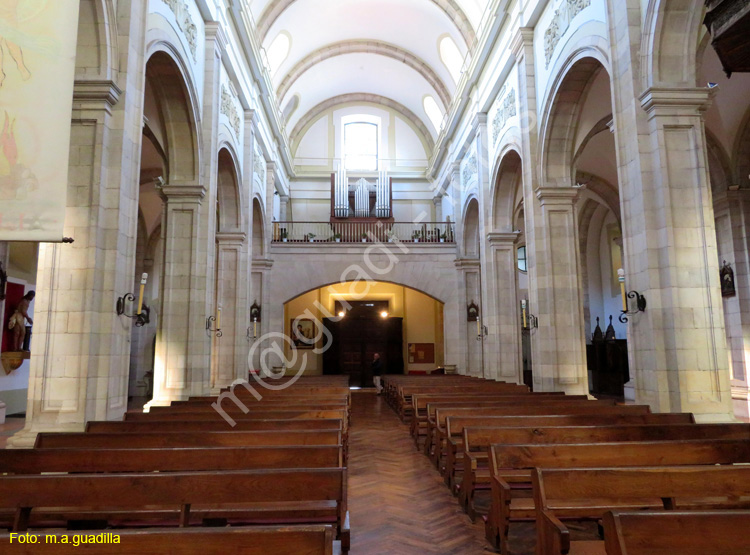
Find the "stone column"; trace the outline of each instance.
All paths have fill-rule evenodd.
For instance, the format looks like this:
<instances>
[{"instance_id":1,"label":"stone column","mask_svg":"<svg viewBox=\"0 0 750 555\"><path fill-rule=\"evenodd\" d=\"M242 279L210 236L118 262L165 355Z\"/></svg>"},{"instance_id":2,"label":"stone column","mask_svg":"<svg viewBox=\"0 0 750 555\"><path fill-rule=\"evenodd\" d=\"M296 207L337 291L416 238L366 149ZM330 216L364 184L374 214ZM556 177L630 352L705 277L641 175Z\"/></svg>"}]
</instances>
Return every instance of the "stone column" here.
<instances>
[{"instance_id":1,"label":"stone column","mask_svg":"<svg viewBox=\"0 0 750 555\"><path fill-rule=\"evenodd\" d=\"M569 394L589 394L584 336L582 332L584 323L579 271L580 261L578 229L575 205L578 189L567 187L539 187L536 192L541 214L540 221L536 225L535 245L537 257L536 279L538 302L535 315L539 318L538 340L540 358L534 360L535 374L541 378L539 391L564 391Z\"/></svg>"},{"instance_id":2,"label":"stone column","mask_svg":"<svg viewBox=\"0 0 750 555\"><path fill-rule=\"evenodd\" d=\"M483 376L482 361L482 348L481 341L477 340L477 323L473 321L467 321L467 307L473 302L478 305L481 285L481 266L478 258L460 258L455 261L458 277L458 298L460 299L458 309L459 349L458 358L458 369L460 373L475 376Z\"/></svg>"},{"instance_id":3,"label":"stone column","mask_svg":"<svg viewBox=\"0 0 750 555\"><path fill-rule=\"evenodd\" d=\"M127 407L129 357L132 320L114 313L117 299L132 290L138 205L139 155L142 135L143 65L145 2L127 2L118 7L117 21L120 45L119 70L116 83L103 76L78 75L74 86L68 188L64 235L75 238L74 245L40 243L35 304L34 347L31 360L25 428L8 440L8 447L32 447L37 433L51 431L82 431L88 420L121 419ZM122 90L128 90L128 97L122 97ZM102 37L110 30L102 29Z\"/></svg>"},{"instance_id":4,"label":"stone column","mask_svg":"<svg viewBox=\"0 0 750 555\"><path fill-rule=\"evenodd\" d=\"M246 368L246 349L247 315L244 308L247 304L243 285L245 281L242 263L244 250L246 246L246 235L241 232L225 232L216 234L217 250L217 304L222 307L222 336L213 338L211 393L218 394L222 388L228 387L237 377L239 368Z\"/></svg>"},{"instance_id":5,"label":"stone column","mask_svg":"<svg viewBox=\"0 0 750 555\"><path fill-rule=\"evenodd\" d=\"M280 212L279 221L283 222L288 221L288 210L290 198L288 195L280 195Z\"/></svg>"},{"instance_id":6,"label":"stone column","mask_svg":"<svg viewBox=\"0 0 750 555\"><path fill-rule=\"evenodd\" d=\"M723 298L723 302L730 369L730 380L735 416L747 418L750 407L750 395L748 377L748 358L746 352L750 346L745 338L750 338L750 254L747 247L750 237L750 191L734 187L713 197L718 245L719 263L726 261L734 271L736 295Z\"/></svg>"},{"instance_id":7,"label":"stone column","mask_svg":"<svg viewBox=\"0 0 750 555\"><path fill-rule=\"evenodd\" d=\"M494 316L494 330L490 327L490 335L495 334L497 338L496 346L498 352L489 357L485 347L485 359L497 359L496 378L502 381L522 383L521 324L519 318L519 308L517 290L516 246L519 234L515 232L504 233L494 232L488 235L488 255L484 265L488 267L492 283L486 290L485 304Z\"/></svg>"},{"instance_id":8,"label":"stone column","mask_svg":"<svg viewBox=\"0 0 750 555\"><path fill-rule=\"evenodd\" d=\"M434 212L435 222L443 222L443 216L442 203L443 195L439 194L433 198Z\"/></svg>"},{"instance_id":9,"label":"stone column","mask_svg":"<svg viewBox=\"0 0 750 555\"><path fill-rule=\"evenodd\" d=\"M720 293L715 224L710 192L703 113L709 105L711 94L708 89L681 89L650 89L639 98L646 115L646 135L642 136L641 175L638 181L627 183L628 196L640 195L643 211L626 213L631 218L626 226L627 268L627 287L645 294L648 304L646 311L630 318L637 401L647 403L660 412L694 412L703 420L728 420L732 411L722 302Z\"/></svg>"},{"instance_id":10,"label":"stone column","mask_svg":"<svg viewBox=\"0 0 750 555\"><path fill-rule=\"evenodd\" d=\"M160 189L165 205L162 227L164 246L164 272L162 277L163 289L160 324L157 339L153 400L146 406L167 405L173 400L183 400L192 395L208 395L210 388L208 345L211 337L206 329L206 309L205 274L206 268L205 253L201 253L201 210L206 188L198 184L173 185L166 184Z\"/></svg>"}]
</instances>

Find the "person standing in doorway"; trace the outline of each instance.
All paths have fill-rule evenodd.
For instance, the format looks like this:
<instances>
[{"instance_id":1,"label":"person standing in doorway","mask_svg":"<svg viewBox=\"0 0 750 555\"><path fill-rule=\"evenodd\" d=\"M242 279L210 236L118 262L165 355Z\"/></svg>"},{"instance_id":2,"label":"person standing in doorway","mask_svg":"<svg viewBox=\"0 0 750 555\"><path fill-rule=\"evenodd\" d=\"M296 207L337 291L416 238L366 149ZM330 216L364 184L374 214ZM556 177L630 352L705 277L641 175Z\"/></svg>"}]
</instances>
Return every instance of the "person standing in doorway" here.
<instances>
[{"instance_id":1,"label":"person standing in doorway","mask_svg":"<svg viewBox=\"0 0 750 555\"><path fill-rule=\"evenodd\" d=\"M373 382L377 390L377 394L379 395L382 393L383 389L381 382L382 366L382 362L379 353L375 353L373 359L371 367L373 378Z\"/></svg>"}]
</instances>

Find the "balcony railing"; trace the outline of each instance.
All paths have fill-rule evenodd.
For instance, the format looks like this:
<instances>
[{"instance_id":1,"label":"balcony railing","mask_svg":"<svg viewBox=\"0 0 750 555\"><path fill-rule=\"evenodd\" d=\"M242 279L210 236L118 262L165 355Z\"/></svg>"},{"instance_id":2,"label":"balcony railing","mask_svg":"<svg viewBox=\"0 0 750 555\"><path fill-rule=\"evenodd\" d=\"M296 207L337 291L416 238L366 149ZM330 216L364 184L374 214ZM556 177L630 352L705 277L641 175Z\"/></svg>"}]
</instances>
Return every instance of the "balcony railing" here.
<instances>
[{"instance_id":1,"label":"balcony railing","mask_svg":"<svg viewBox=\"0 0 750 555\"><path fill-rule=\"evenodd\" d=\"M387 222L366 222L348 221L345 222L273 222L273 243L320 243L403 242L436 244L441 243L455 243L454 222L437 222L415 223Z\"/></svg>"}]
</instances>

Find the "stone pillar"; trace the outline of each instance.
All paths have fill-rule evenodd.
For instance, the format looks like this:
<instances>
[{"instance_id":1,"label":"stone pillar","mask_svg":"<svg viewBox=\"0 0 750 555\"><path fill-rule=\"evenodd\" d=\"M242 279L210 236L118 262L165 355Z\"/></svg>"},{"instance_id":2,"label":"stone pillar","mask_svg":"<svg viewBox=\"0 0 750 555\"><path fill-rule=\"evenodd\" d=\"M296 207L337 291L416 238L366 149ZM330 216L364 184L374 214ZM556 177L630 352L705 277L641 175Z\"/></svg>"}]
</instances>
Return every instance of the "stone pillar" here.
<instances>
[{"instance_id":1,"label":"stone pillar","mask_svg":"<svg viewBox=\"0 0 750 555\"><path fill-rule=\"evenodd\" d=\"M578 189L567 187L539 187L536 192L542 218L536 225L536 241L537 266L536 278L538 302L535 315L539 318L538 340L540 358L534 360L535 374L541 378L539 391L564 391L569 394L589 394L584 336L582 332L584 324L579 271L580 263L578 228L575 206Z\"/></svg>"},{"instance_id":2,"label":"stone pillar","mask_svg":"<svg viewBox=\"0 0 750 555\"><path fill-rule=\"evenodd\" d=\"M485 303L489 310L494 316L493 324L494 328L490 328L490 336L494 335L498 338L494 344L498 350L489 357L485 346L485 360L496 360L497 364L495 377L501 381L522 383L521 324L519 318L519 308L517 290L516 246L519 232L500 233L494 232L487 235L488 253L484 266L488 267L488 274L492 283L486 288Z\"/></svg>"},{"instance_id":3,"label":"stone pillar","mask_svg":"<svg viewBox=\"0 0 750 555\"><path fill-rule=\"evenodd\" d=\"M225 232L216 234L217 250L217 277L216 292L217 304L222 307L222 336L213 338L211 393L218 394L222 388L228 387L237 377L239 368L246 368L246 351L247 313L244 308L247 304L243 286L245 280L242 263L244 250L246 246L246 234L239 232Z\"/></svg>"},{"instance_id":4,"label":"stone pillar","mask_svg":"<svg viewBox=\"0 0 750 555\"><path fill-rule=\"evenodd\" d=\"M750 347L745 338L750 338L750 254L746 246L750 240L750 190L735 188L713 196L718 245L719 263L727 262L734 271L736 295L723 298L723 303L729 360L731 389L735 416L747 418L750 407L750 396L748 376L748 358L746 352Z\"/></svg>"},{"instance_id":5,"label":"stone pillar","mask_svg":"<svg viewBox=\"0 0 750 555\"><path fill-rule=\"evenodd\" d=\"M626 270L627 288L643 293L649 303L645 313L631 316L630 327L635 371L636 401L649 404L658 412L694 412L703 420L728 420L732 411L722 302L720 293L715 224L710 192L703 113L709 104L711 94L708 89L650 89L640 97L646 117L648 135L642 136L641 179L627 184L629 196L639 195L644 211L625 213L631 218L626 227L627 266Z\"/></svg>"},{"instance_id":6,"label":"stone pillar","mask_svg":"<svg viewBox=\"0 0 750 555\"><path fill-rule=\"evenodd\" d=\"M482 341L477 339L477 323L473 321L467 321L467 309L470 303L480 304L479 296L481 289L481 266L478 258L460 258L455 261L458 277L458 296L459 300L458 313L459 344L458 363L458 369L460 373L475 376L483 376L482 357Z\"/></svg>"},{"instance_id":7,"label":"stone pillar","mask_svg":"<svg viewBox=\"0 0 750 555\"><path fill-rule=\"evenodd\" d=\"M0 272L5 272L7 275L9 259L9 243L4 241L0 241ZM5 327L8 323L4 321L5 307L5 294L6 292L4 284L0 284L0 314L3 318L3 321L0 321L0 333L4 333Z\"/></svg>"},{"instance_id":8,"label":"stone pillar","mask_svg":"<svg viewBox=\"0 0 750 555\"><path fill-rule=\"evenodd\" d=\"M245 279L243 283L245 302L244 306L245 326L252 333L252 321L250 317L250 306L257 300L258 304L262 304L261 291L256 290L255 279L253 272L253 240L252 233L254 212L253 208L254 188L255 129L257 122L257 113L253 110L247 110L244 122L245 127L243 151L244 160L243 185L241 192L245 209L243 213L243 225L248 234L243 251L241 262ZM242 360L238 360L235 379L247 379L250 362L248 358L252 340L246 339L244 345L241 350Z\"/></svg>"},{"instance_id":9,"label":"stone pillar","mask_svg":"<svg viewBox=\"0 0 750 555\"><path fill-rule=\"evenodd\" d=\"M8 440L8 447L24 448L33 446L37 433L52 431L82 431L88 420L121 419L127 408L129 358L132 320L115 314L116 299L132 291L138 204L139 156L142 133L142 106L144 83L143 59L145 2L131 2L118 7L118 25L120 46L118 83L95 75L90 81L82 74L75 82L72 116L69 175L64 235L76 239L74 244L40 244L39 251L34 321L34 347L32 351L25 428ZM120 102L123 89L128 91L127 98ZM102 36L110 32L103 28Z\"/></svg>"},{"instance_id":10,"label":"stone pillar","mask_svg":"<svg viewBox=\"0 0 750 555\"><path fill-rule=\"evenodd\" d=\"M433 198L434 214L435 222L443 222L443 214L442 205L443 195L439 194Z\"/></svg>"},{"instance_id":11,"label":"stone pillar","mask_svg":"<svg viewBox=\"0 0 750 555\"><path fill-rule=\"evenodd\" d=\"M146 406L167 405L173 400L183 400L192 395L207 395L210 391L208 344L210 336L206 329L206 308L205 274L206 268L205 253L201 253L201 208L207 190L199 184L177 185L166 184L160 189L165 205L162 227L164 246L164 270L162 278L163 288L160 325L157 337L153 400Z\"/></svg>"},{"instance_id":12,"label":"stone pillar","mask_svg":"<svg viewBox=\"0 0 750 555\"><path fill-rule=\"evenodd\" d=\"M288 221L288 209L290 198L288 195L280 195L280 212L279 221L283 222Z\"/></svg>"}]
</instances>

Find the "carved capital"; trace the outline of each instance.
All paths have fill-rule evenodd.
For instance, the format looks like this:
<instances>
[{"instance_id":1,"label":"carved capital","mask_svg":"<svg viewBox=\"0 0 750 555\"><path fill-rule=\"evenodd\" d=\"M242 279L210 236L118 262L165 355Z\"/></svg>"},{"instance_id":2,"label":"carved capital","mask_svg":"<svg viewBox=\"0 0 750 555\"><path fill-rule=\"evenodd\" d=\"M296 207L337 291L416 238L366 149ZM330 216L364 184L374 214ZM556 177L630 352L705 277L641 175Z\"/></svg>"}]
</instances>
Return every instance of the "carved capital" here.
<instances>
[{"instance_id":1,"label":"carved capital","mask_svg":"<svg viewBox=\"0 0 750 555\"><path fill-rule=\"evenodd\" d=\"M495 247L503 247L501 246L511 247L515 245L521 234L517 231L512 232L492 232L487 234L487 236L490 246Z\"/></svg>"},{"instance_id":2,"label":"carved capital","mask_svg":"<svg viewBox=\"0 0 750 555\"><path fill-rule=\"evenodd\" d=\"M640 99L642 107L648 114L650 119L661 116L671 117L690 116L701 116L711 105L717 90L705 88L650 88L641 95Z\"/></svg>"},{"instance_id":3,"label":"carved capital","mask_svg":"<svg viewBox=\"0 0 750 555\"><path fill-rule=\"evenodd\" d=\"M536 189L536 195L542 206L552 205L565 206L571 206L575 203L580 191L578 188L566 187L540 187Z\"/></svg>"}]
</instances>

